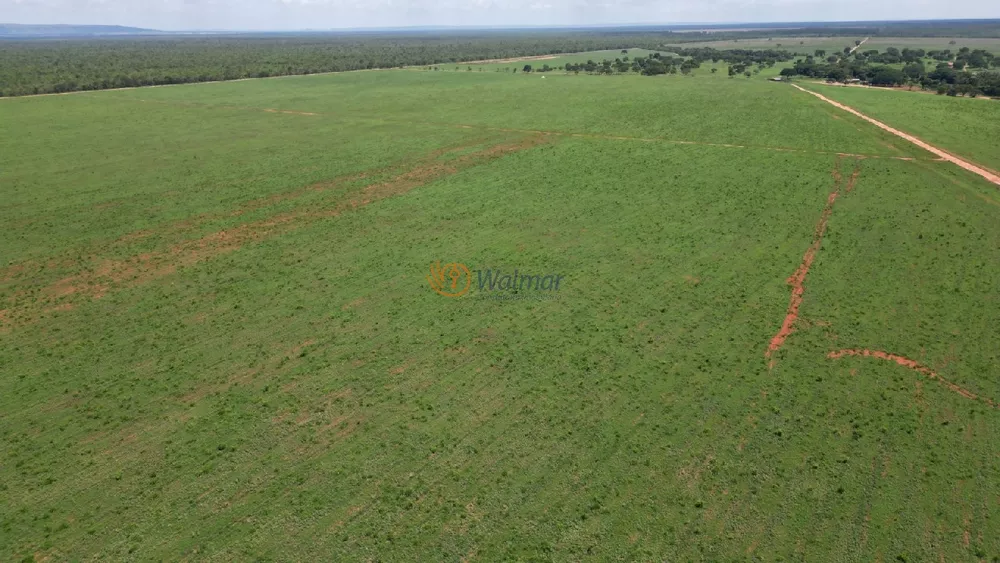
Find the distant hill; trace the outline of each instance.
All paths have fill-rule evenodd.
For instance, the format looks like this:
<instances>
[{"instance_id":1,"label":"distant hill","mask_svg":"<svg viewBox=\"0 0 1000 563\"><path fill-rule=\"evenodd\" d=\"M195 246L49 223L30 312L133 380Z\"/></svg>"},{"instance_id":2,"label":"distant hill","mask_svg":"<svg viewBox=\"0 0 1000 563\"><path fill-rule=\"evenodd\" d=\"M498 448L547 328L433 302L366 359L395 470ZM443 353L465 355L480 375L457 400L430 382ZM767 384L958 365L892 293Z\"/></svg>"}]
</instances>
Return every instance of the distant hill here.
<instances>
[{"instance_id":1,"label":"distant hill","mask_svg":"<svg viewBox=\"0 0 1000 563\"><path fill-rule=\"evenodd\" d=\"M156 30L110 25L40 25L8 24L0 23L0 38L24 38L47 37L88 37L142 35L164 33Z\"/></svg>"}]
</instances>

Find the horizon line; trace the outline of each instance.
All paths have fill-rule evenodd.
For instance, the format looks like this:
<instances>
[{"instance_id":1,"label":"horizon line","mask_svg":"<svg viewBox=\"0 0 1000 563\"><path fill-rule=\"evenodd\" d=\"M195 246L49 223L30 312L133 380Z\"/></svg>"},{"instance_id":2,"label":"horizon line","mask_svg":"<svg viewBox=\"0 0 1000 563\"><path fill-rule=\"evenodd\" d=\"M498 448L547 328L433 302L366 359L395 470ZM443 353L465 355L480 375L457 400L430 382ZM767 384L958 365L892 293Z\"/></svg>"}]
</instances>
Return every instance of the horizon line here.
<instances>
[{"instance_id":1,"label":"horizon line","mask_svg":"<svg viewBox=\"0 0 1000 563\"><path fill-rule=\"evenodd\" d=\"M191 33L318 33L364 31L447 30L481 30L562 29L614 28L694 27L749 26L804 26L812 24L832 25L887 24L940 22L1000 22L999 18L917 18L893 20L880 19L876 20L833 20L741 21L691 21L641 23L635 22L613 23L557 24L507 24L503 25L473 24L464 25L434 24L403 26L370 26L315 28L290 28L286 29L266 28L179 28L175 29L151 28L118 24L32 23L0 22L0 26L103 28L121 28L140 32L180 34Z\"/></svg>"}]
</instances>

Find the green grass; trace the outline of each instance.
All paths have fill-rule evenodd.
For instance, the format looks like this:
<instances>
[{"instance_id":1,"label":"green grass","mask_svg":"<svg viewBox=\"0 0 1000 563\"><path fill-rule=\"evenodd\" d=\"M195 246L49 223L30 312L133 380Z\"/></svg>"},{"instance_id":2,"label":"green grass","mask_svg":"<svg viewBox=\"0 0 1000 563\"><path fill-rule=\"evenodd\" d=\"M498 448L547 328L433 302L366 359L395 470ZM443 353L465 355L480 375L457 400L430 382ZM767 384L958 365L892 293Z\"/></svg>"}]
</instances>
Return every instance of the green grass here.
<instances>
[{"instance_id":1,"label":"green grass","mask_svg":"<svg viewBox=\"0 0 1000 563\"><path fill-rule=\"evenodd\" d=\"M965 157L983 166L1000 171L1000 102L994 100L944 96L926 92L914 92L885 89L842 87L817 84L810 87L830 98L845 104L942 149Z\"/></svg>"},{"instance_id":2,"label":"green grass","mask_svg":"<svg viewBox=\"0 0 1000 563\"><path fill-rule=\"evenodd\" d=\"M983 397L1000 398L991 326L996 326L1000 205L994 187L783 84L721 77L536 76L397 70L0 101L2 235L0 375L0 503L0 553L4 559L441 560L742 560L746 559L973 560L1000 556L995 445L1000 437L1000 412L903 367L873 359L826 359L832 349L869 346L912 357ZM504 302L437 296L424 278L437 260L565 275L558 301ZM799 265L832 190L835 166L847 177L856 161L837 152L865 153L853 191L843 181L823 244L806 282L800 322L770 368L764 352L790 304L786 279Z\"/></svg>"}]
</instances>

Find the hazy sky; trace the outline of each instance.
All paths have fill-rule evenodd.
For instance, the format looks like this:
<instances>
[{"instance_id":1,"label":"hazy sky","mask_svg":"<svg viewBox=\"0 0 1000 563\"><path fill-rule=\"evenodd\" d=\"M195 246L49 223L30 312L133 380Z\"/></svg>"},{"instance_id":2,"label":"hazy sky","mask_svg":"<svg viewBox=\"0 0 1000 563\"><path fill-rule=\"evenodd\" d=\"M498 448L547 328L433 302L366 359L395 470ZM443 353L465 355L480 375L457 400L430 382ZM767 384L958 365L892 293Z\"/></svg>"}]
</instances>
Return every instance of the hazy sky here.
<instances>
[{"instance_id":1,"label":"hazy sky","mask_svg":"<svg viewBox=\"0 0 1000 563\"><path fill-rule=\"evenodd\" d=\"M676 23L873 20L877 19L1000 18L1000 3L996 0L961 0L955 3L932 0L0 0L0 23L25 23L113 24L171 30L192 29L316 29L437 25L560 25L638 23Z\"/></svg>"}]
</instances>

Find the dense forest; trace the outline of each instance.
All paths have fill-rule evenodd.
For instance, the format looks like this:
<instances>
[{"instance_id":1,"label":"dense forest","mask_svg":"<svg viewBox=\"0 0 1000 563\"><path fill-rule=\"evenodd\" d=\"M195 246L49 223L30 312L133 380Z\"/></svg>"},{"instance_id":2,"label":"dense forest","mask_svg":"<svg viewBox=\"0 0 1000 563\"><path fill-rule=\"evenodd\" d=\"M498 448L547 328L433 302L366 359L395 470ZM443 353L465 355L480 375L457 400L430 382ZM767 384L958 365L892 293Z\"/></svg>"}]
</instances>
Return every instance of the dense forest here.
<instances>
[{"instance_id":1,"label":"dense forest","mask_svg":"<svg viewBox=\"0 0 1000 563\"><path fill-rule=\"evenodd\" d=\"M261 77L461 62L474 60L646 46L654 49L665 40L658 35L645 33L511 33L502 34L426 34L400 35L355 34L308 36L146 38L53 41L45 40L0 42L0 95L7 96Z\"/></svg>"},{"instance_id":2,"label":"dense forest","mask_svg":"<svg viewBox=\"0 0 1000 563\"><path fill-rule=\"evenodd\" d=\"M1000 21L900 23L794 26L752 30L724 29L681 32L648 27L636 28L569 30L409 32L352 32L336 33L197 36L45 40L0 40L0 96L8 96L301 74L465 62L474 60L626 48L664 49L668 44L766 36L950 35L1000 37ZM635 68L635 61L629 62L629 69L648 74L669 73L672 66L684 71L684 62L668 65L656 60L648 62L650 68ZM763 61L745 57L737 61L745 66L766 62L766 58L785 60L770 53ZM681 54L698 62L708 60L698 54Z\"/></svg>"}]
</instances>

